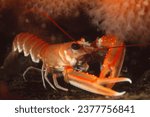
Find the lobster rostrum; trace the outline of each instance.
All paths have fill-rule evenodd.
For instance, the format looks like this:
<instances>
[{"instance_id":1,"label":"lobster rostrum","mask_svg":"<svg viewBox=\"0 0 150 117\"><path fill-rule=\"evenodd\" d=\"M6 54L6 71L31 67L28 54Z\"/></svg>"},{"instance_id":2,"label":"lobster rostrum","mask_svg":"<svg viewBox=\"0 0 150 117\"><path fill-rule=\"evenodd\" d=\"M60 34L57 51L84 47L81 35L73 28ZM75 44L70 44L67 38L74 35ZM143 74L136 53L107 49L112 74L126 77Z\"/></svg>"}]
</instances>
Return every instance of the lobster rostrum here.
<instances>
[{"instance_id":1,"label":"lobster rostrum","mask_svg":"<svg viewBox=\"0 0 150 117\"><path fill-rule=\"evenodd\" d=\"M41 60L43 64L42 66L41 73L42 77L43 85L46 88L45 80L53 89L57 88L65 91L69 90L65 88L58 84L57 77L58 79L58 75L57 73L53 73L53 70L56 70L62 72L65 81L70 84L84 90L94 93L109 96L119 96L124 94L126 92L117 92L113 90L112 89L113 85L118 82L124 82L126 81L131 83L131 80L127 78L123 77L119 77L120 70L121 70L124 59L125 51L125 47L123 43L119 40L113 36L104 36L99 39L98 39L92 43L89 43L82 39L78 41L74 41L60 44L49 44L44 41L38 37L32 34L28 33L19 33L15 38L13 42L13 51L23 52L25 57L26 56L30 55L32 59L33 62L37 63ZM73 67L77 65L77 64L81 65L81 66L84 70L85 71L88 69L88 65L85 63L81 61L83 56L87 54L91 54L93 52L100 51L104 48L108 48L101 70L99 77L97 77L81 70L78 70ZM52 73L53 83L53 84L49 81L48 77L48 73ZM117 48L112 48L115 46L120 46Z\"/></svg>"}]
</instances>

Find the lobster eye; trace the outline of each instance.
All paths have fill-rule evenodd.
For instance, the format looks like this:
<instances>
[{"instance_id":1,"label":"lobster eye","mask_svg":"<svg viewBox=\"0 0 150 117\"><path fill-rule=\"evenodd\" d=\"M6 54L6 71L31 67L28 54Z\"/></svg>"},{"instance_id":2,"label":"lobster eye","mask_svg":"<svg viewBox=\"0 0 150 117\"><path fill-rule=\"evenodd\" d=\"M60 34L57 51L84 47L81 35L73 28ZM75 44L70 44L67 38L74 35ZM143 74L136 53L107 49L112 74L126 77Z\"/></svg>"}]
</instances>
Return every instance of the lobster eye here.
<instances>
[{"instance_id":1,"label":"lobster eye","mask_svg":"<svg viewBox=\"0 0 150 117\"><path fill-rule=\"evenodd\" d=\"M79 44L75 43L74 42L71 46L72 49L76 50L80 49L81 46Z\"/></svg>"}]
</instances>

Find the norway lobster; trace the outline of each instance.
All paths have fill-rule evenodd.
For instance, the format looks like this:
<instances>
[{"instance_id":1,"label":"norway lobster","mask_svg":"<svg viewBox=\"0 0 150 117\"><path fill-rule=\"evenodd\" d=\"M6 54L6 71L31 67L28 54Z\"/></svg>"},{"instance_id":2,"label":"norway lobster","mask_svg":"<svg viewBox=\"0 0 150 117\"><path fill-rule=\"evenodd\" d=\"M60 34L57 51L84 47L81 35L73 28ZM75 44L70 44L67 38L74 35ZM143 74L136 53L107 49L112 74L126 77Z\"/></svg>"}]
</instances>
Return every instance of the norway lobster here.
<instances>
[{"instance_id":1,"label":"norway lobster","mask_svg":"<svg viewBox=\"0 0 150 117\"><path fill-rule=\"evenodd\" d=\"M61 44L49 44L43 41L43 40L32 34L26 33L21 33L16 36L13 42L13 51L24 52L25 57L26 56L30 55L32 59L32 61L37 63L41 60L43 63L41 71L42 77L43 85L46 89L45 81L54 89L58 88L65 91L69 90L59 85L57 81L58 76L56 73L52 73L52 77L54 82L55 87L49 80L47 76L48 74L49 73L54 71L52 70L56 70L62 72L65 81L70 84L87 91L98 94L109 96L119 96L124 94L126 92L117 92L111 89L115 83L127 81L131 83L131 80L127 78L122 77L121 79L119 76L120 70L121 70L124 58L125 50L124 44L113 36L104 36L99 39L98 39L92 43L89 43L82 39L78 41L74 41ZM100 48L109 48L104 60L99 77L92 75L82 71L83 70L77 70L73 68L77 64L81 65L85 70L88 69L88 65L83 65L79 64L82 57L87 54L90 54L95 51L100 51ZM115 46L121 46L117 48L112 48Z\"/></svg>"}]
</instances>

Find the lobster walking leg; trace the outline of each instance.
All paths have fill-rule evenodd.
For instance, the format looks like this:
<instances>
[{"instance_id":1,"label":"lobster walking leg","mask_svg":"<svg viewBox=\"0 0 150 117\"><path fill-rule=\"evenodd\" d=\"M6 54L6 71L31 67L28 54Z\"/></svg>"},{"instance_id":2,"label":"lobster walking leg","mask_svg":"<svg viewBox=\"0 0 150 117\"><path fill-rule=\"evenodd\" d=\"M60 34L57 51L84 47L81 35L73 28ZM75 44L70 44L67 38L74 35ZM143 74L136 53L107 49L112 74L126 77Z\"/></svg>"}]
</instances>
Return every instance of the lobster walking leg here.
<instances>
[{"instance_id":1,"label":"lobster walking leg","mask_svg":"<svg viewBox=\"0 0 150 117\"><path fill-rule=\"evenodd\" d=\"M46 90L46 86L44 78L45 71L45 67L43 63L42 67L41 72L43 85Z\"/></svg>"},{"instance_id":2,"label":"lobster walking leg","mask_svg":"<svg viewBox=\"0 0 150 117\"><path fill-rule=\"evenodd\" d=\"M48 69L45 69L44 77L43 82L44 80L45 79L50 86L55 90L57 89L53 86L53 85L49 80L47 76L49 72L48 73Z\"/></svg>"},{"instance_id":3,"label":"lobster walking leg","mask_svg":"<svg viewBox=\"0 0 150 117\"><path fill-rule=\"evenodd\" d=\"M30 66L24 71L23 76L24 80L26 80L26 77L25 76L28 71L32 70L36 70L41 72L41 69L31 66Z\"/></svg>"},{"instance_id":4,"label":"lobster walking leg","mask_svg":"<svg viewBox=\"0 0 150 117\"><path fill-rule=\"evenodd\" d=\"M52 75L54 84L56 87L57 88L64 91L68 91L68 89L61 86L59 84L57 80L58 77L57 74L53 73L53 77Z\"/></svg>"}]
</instances>

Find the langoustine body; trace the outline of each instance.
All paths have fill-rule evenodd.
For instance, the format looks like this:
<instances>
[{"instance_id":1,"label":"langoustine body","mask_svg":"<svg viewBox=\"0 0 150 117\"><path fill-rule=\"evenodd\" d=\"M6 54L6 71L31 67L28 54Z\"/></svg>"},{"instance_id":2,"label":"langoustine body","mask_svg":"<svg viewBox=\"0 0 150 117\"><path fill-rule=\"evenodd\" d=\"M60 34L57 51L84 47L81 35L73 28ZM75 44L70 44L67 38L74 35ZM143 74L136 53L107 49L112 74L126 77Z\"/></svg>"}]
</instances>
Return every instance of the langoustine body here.
<instances>
[{"instance_id":1,"label":"langoustine body","mask_svg":"<svg viewBox=\"0 0 150 117\"><path fill-rule=\"evenodd\" d=\"M121 69L123 61L124 55L124 46L120 47L119 49L115 48L111 48L111 46L118 45L116 44L120 45L120 43L117 39L112 36L105 36L100 39L101 40L96 40L93 44L87 43L83 38L79 41L69 42L62 44L49 44L43 41L36 36L32 34L26 33L22 33L17 35L13 43L13 51L24 52L25 57L26 56L30 55L33 61L37 63L41 60L43 64L41 71L43 83L43 85L46 89L45 79L49 85L54 89L58 88L65 91L69 90L59 85L57 81L58 76L54 72L52 77L54 82L55 88L49 80L47 76L51 71L53 69L62 72L62 73L64 77L65 81L75 86L84 90L89 91L93 93L110 96L119 96L125 93L126 92L117 92L111 89L114 83L127 81L131 83L131 80L127 78L119 78L120 69ZM87 54L91 54L92 52L97 51L101 48L105 47L110 48L108 51L104 60L103 66L99 77L94 76L84 72L74 69L74 66L78 63L79 63L80 58ZM84 66L85 71L88 67L89 66ZM91 45L96 44L96 47L95 47Z\"/></svg>"}]
</instances>

